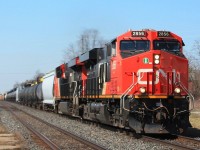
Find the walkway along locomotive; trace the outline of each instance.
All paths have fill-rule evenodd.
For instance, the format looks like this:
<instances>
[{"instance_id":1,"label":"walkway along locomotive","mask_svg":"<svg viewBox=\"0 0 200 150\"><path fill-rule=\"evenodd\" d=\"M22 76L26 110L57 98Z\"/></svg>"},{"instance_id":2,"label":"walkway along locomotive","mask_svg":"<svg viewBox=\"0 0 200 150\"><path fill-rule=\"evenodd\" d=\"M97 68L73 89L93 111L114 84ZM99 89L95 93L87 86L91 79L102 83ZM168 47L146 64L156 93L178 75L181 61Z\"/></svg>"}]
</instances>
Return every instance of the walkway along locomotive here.
<instances>
[{"instance_id":1,"label":"walkway along locomotive","mask_svg":"<svg viewBox=\"0 0 200 150\"><path fill-rule=\"evenodd\" d=\"M50 94L53 90L53 97L42 100L44 108L50 108L59 113L65 114L114 126L122 128L130 128L139 133L181 133L191 126L189 120L190 109L193 107L192 96L188 91L188 61L183 53L183 48L184 44L182 38L171 32L150 30L132 31L131 30L114 39L103 48L95 48L80 55L65 64L63 64L55 69L55 75L49 83L54 85L48 90ZM48 87L42 86L42 92Z\"/></svg>"}]
</instances>

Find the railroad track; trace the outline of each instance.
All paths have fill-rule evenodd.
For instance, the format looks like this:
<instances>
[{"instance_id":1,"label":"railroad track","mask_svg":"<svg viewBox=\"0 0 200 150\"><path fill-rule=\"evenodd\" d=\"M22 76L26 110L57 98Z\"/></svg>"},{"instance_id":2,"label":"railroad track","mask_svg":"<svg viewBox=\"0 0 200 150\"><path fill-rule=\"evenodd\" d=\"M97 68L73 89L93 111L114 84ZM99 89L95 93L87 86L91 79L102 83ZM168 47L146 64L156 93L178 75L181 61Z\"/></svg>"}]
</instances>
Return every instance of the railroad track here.
<instances>
[{"instance_id":1,"label":"railroad track","mask_svg":"<svg viewBox=\"0 0 200 150\"><path fill-rule=\"evenodd\" d=\"M175 137L174 140L169 140L156 138L150 137L152 136L147 136L143 135L142 138L144 140L145 140L157 143L163 145L169 146L175 148L175 149L186 150L199 150L200 148L200 140L196 140L196 139L184 136L178 135L172 135L174 134L170 135Z\"/></svg>"},{"instance_id":2,"label":"railroad track","mask_svg":"<svg viewBox=\"0 0 200 150\"><path fill-rule=\"evenodd\" d=\"M149 136L141 135L141 140L159 144L172 147L176 149L191 150L195 150L200 149L200 140L196 140L192 138L182 136L178 135L172 135L170 136L175 136L177 137L173 139L175 140L169 140L167 139L163 140L158 138L154 138ZM46 124L59 131L62 132L62 133L72 137L76 140L77 140L82 143L86 145L87 145L93 149L105 149L105 148L92 142L86 140L72 133L62 129L43 120L37 117L22 110L17 108L16 107L12 105L13 108L18 110L31 117L45 124Z\"/></svg>"},{"instance_id":3,"label":"railroad track","mask_svg":"<svg viewBox=\"0 0 200 150\"><path fill-rule=\"evenodd\" d=\"M180 145L184 144L195 149L200 149L200 140L195 139L190 137L179 135L174 135L177 136L176 141L180 143L182 144Z\"/></svg>"},{"instance_id":4,"label":"railroad track","mask_svg":"<svg viewBox=\"0 0 200 150\"><path fill-rule=\"evenodd\" d=\"M35 116L24 111L19 109L16 107L12 105L12 107L7 109L20 121L20 122L30 130L44 141L46 144L47 145L52 149L60 149L59 146L58 146L54 143L48 139L48 138L36 131L32 131L33 130L35 130L28 125L27 127L27 123L26 123L17 116L12 109L14 109L24 113L25 114L35 119L40 122L45 124L50 127L68 136L69 136L75 140L92 149L99 150L105 150L106 148L91 141L88 141L88 140L77 135L73 133L62 129L43 120Z\"/></svg>"},{"instance_id":5,"label":"railroad track","mask_svg":"<svg viewBox=\"0 0 200 150\"><path fill-rule=\"evenodd\" d=\"M9 106L5 106L4 104L4 108L7 110L20 122L30 131L35 135L46 144L47 147L53 150L58 150L60 149L59 146L54 143L45 136L33 128L23 120L19 117L20 116L16 114L13 110L14 109L9 108Z\"/></svg>"}]
</instances>

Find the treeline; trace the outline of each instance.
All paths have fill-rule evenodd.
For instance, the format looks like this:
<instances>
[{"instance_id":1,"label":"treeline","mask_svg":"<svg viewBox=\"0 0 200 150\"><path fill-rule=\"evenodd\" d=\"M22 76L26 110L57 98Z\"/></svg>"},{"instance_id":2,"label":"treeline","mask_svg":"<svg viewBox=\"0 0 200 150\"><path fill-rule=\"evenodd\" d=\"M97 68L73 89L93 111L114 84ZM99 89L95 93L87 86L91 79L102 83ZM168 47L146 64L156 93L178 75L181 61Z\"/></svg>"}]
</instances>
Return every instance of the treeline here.
<instances>
[{"instance_id":1,"label":"treeline","mask_svg":"<svg viewBox=\"0 0 200 150\"><path fill-rule=\"evenodd\" d=\"M64 62L68 61L73 58L80 54L85 52L94 48L102 47L108 42L103 38L102 38L98 30L94 29L86 29L79 35L76 42L69 44L69 45L64 52L63 58L62 62Z\"/></svg>"},{"instance_id":2,"label":"treeline","mask_svg":"<svg viewBox=\"0 0 200 150\"><path fill-rule=\"evenodd\" d=\"M187 51L187 54L189 62L189 87L191 92L195 98L196 99L198 99L200 96L200 41L195 41L192 49L193 50Z\"/></svg>"},{"instance_id":3,"label":"treeline","mask_svg":"<svg viewBox=\"0 0 200 150\"><path fill-rule=\"evenodd\" d=\"M38 69L32 79L26 80L25 81L21 83L17 82L14 84L13 88L18 88L16 87L23 86L21 87L25 86L36 83L36 82L40 82L40 80L45 74L40 72Z\"/></svg>"},{"instance_id":4,"label":"treeline","mask_svg":"<svg viewBox=\"0 0 200 150\"><path fill-rule=\"evenodd\" d=\"M99 31L95 29L86 29L79 35L76 42L74 43L69 44L69 45L64 52L62 63L65 63L78 55L94 48L101 47L103 47L107 42L107 41L103 39L100 35ZM24 86L32 84L36 82L39 82L40 78L44 76L46 74L39 72L41 71L36 71L36 72L32 79L26 80L23 82L22 83L16 82L13 87L14 88L21 86Z\"/></svg>"}]
</instances>

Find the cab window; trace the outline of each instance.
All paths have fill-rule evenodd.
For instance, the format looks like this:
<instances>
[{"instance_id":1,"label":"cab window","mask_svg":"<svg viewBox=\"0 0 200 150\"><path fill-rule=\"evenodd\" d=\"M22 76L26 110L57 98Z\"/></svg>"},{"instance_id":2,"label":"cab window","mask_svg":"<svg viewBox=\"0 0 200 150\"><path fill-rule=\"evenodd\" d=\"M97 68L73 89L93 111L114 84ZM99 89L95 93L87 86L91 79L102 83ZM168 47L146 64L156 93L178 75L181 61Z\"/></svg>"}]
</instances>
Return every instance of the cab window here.
<instances>
[{"instance_id":1,"label":"cab window","mask_svg":"<svg viewBox=\"0 0 200 150\"><path fill-rule=\"evenodd\" d=\"M180 51L181 47L179 42L175 40L156 40L153 42L154 50L164 50L174 52Z\"/></svg>"},{"instance_id":2,"label":"cab window","mask_svg":"<svg viewBox=\"0 0 200 150\"><path fill-rule=\"evenodd\" d=\"M150 42L147 40L125 40L121 41L120 45L120 49L121 51L126 50L133 51L142 50L146 51L150 49Z\"/></svg>"},{"instance_id":3,"label":"cab window","mask_svg":"<svg viewBox=\"0 0 200 150\"><path fill-rule=\"evenodd\" d=\"M150 41L148 40L122 40L120 43L120 53L123 59L124 58L131 57L131 56L136 55L140 53L142 53L150 50Z\"/></svg>"}]
</instances>

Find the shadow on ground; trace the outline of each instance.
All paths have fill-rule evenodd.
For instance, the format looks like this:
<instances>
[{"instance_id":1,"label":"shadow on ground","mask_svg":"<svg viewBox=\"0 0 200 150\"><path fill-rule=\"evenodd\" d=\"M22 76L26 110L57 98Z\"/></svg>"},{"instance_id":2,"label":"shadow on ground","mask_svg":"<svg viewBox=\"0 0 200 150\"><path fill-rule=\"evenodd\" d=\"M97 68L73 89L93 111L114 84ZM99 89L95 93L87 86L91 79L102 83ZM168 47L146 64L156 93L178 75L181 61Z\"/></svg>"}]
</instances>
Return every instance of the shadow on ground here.
<instances>
[{"instance_id":1,"label":"shadow on ground","mask_svg":"<svg viewBox=\"0 0 200 150\"><path fill-rule=\"evenodd\" d=\"M192 137L200 137L200 129L194 128L188 128L188 129L184 134L184 135Z\"/></svg>"}]
</instances>

